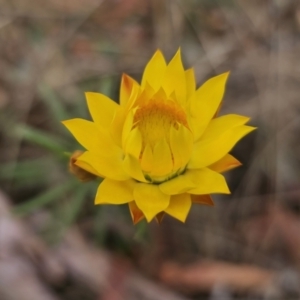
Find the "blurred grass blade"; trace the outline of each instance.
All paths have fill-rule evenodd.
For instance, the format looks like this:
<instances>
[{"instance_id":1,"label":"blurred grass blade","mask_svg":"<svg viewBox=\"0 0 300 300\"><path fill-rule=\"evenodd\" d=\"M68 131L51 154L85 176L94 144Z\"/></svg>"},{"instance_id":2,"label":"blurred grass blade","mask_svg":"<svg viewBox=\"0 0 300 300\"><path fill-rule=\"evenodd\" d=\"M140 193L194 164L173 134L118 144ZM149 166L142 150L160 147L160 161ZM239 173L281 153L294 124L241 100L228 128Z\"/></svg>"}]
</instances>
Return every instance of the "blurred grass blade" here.
<instances>
[{"instance_id":1,"label":"blurred grass blade","mask_svg":"<svg viewBox=\"0 0 300 300\"><path fill-rule=\"evenodd\" d=\"M90 186L85 184L78 187L74 192L72 196L72 200L70 202L68 206L64 211L62 216L64 220L63 221L66 228L72 225L76 220L86 199L89 192Z\"/></svg>"},{"instance_id":2,"label":"blurred grass blade","mask_svg":"<svg viewBox=\"0 0 300 300\"><path fill-rule=\"evenodd\" d=\"M53 123L61 125L60 124L61 121L70 118L70 117L67 112L67 111L64 107L63 102L60 100L55 91L48 86L44 84L42 84L38 86L38 90L40 97L45 104L46 104L50 111L54 121Z\"/></svg>"},{"instance_id":3,"label":"blurred grass blade","mask_svg":"<svg viewBox=\"0 0 300 300\"><path fill-rule=\"evenodd\" d=\"M80 214L83 210L82 208L88 199L90 192L92 188L96 189L99 184L95 181L77 185L72 191L72 192L68 198L63 204L57 202L53 208L53 218L56 220L52 224L49 229L48 236L50 243L55 244L59 243L64 236L66 232L77 220Z\"/></svg>"},{"instance_id":4,"label":"blurred grass blade","mask_svg":"<svg viewBox=\"0 0 300 300\"><path fill-rule=\"evenodd\" d=\"M15 135L19 138L25 139L25 140L36 144L54 153L64 156L63 152L64 152L67 146L64 141L61 140L56 137L54 137L49 134L32 127L23 124L19 124L15 126L14 131Z\"/></svg>"},{"instance_id":5,"label":"blurred grass blade","mask_svg":"<svg viewBox=\"0 0 300 300\"><path fill-rule=\"evenodd\" d=\"M147 222L144 220L143 220L136 225L137 229L134 235L134 240L138 241L139 242L145 242L148 238L149 233L148 230Z\"/></svg>"},{"instance_id":6,"label":"blurred grass blade","mask_svg":"<svg viewBox=\"0 0 300 300\"><path fill-rule=\"evenodd\" d=\"M50 165L50 160L47 158L42 158L37 159L33 159L19 162L15 162L5 163L1 165L0 172L0 179L12 179L14 178L16 180L20 179L21 180L27 178L37 178L45 174L46 165Z\"/></svg>"},{"instance_id":7,"label":"blurred grass blade","mask_svg":"<svg viewBox=\"0 0 300 300\"><path fill-rule=\"evenodd\" d=\"M42 207L43 206L51 203L58 200L61 200L65 193L73 189L79 184L78 181L71 180L51 189L40 195L22 204L15 207L13 211L17 214L21 216L27 215L29 213Z\"/></svg>"},{"instance_id":8,"label":"blurred grass blade","mask_svg":"<svg viewBox=\"0 0 300 300\"><path fill-rule=\"evenodd\" d=\"M111 97L111 95L113 88L114 82L114 78L111 76L104 76L106 77L102 77L99 89L102 94L107 95L109 96L107 97Z\"/></svg>"},{"instance_id":9,"label":"blurred grass blade","mask_svg":"<svg viewBox=\"0 0 300 300\"><path fill-rule=\"evenodd\" d=\"M37 159L32 159L19 162L18 161L2 164L0 170L0 180L13 181L14 188L25 188L27 189L33 187L42 186L47 180L49 173L51 173L53 169L53 160L50 160L49 157L45 157ZM44 171L47 170L47 172Z\"/></svg>"}]
</instances>

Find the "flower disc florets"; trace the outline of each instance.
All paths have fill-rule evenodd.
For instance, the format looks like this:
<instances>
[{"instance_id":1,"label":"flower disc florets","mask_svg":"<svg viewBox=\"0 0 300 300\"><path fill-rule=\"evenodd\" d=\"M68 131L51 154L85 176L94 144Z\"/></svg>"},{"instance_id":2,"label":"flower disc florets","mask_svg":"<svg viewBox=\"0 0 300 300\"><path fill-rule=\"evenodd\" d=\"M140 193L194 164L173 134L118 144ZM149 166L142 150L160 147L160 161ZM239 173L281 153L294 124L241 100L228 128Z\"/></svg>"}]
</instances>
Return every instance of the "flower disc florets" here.
<instances>
[{"instance_id":1,"label":"flower disc florets","mask_svg":"<svg viewBox=\"0 0 300 300\"><path fill-rule=\"evenodd\" d=\"M138 108L134 116L134 126L139 128L141 132L143 141L143 145L148 144L153 148L158 141L165 139L170 143L170 134L171 128L179 129L179 124L183 125L188 128L187 119L185 113L181 107L172 100L158 99L153 98L143 105Z\"/></svg>"},{"instance_id":2,"label":"flower disc florets","mask_svg":"<svg viewBox=\"0 0 300 300\"><path fill-rule=\"evenodd\" d=\"M191 138L181 141L189 143L189 145L184 145L191 155L192 137L192 133L188 126L186 113L184 111L176 101L167 98L163 92L155 96L140 103L135 112L133 119L133 129L139 130L141 137L141 150L138 158L143 172L146 178L153 183L159 183L167 180L181 173L184 169L187 161L183 161L173 144L174 137L174 132L178 134L180 133L178 131L186 130L190 137ZM160 162L155 169L154 154L157 158L161 155L165 162L161 163L162 159L155 159Z\"/></svg>"},{"instance_id":3,"label":"flower disc florets","mask_svg":"<svg viewBox=\"0 0 300 300\"><path fill-rule=\"evenodd\" d=\"M213 205L210 193L229 193L225 179L220 173L240 165L239 161L228 153L240 139L256 128L244 125L250 120L246 117L232 114L219 117L216 116L224 93L228 72L210 79L197 89L193 69L184 70L179 50L167 65L161 52L157 51L147 65L140 84L127 75L123 75L120 90L120 105L102 94L86 93L87 101L93 122L80 119L67 120L63 123L72 133L86 151L76 159L75 164L86 171L104 179L98 188L95 204L128 204L133 221L137 223L145 217L148 222L155 217L160 222L165 213L184 222L193 203Z\"/></svg>"}]
</instances>

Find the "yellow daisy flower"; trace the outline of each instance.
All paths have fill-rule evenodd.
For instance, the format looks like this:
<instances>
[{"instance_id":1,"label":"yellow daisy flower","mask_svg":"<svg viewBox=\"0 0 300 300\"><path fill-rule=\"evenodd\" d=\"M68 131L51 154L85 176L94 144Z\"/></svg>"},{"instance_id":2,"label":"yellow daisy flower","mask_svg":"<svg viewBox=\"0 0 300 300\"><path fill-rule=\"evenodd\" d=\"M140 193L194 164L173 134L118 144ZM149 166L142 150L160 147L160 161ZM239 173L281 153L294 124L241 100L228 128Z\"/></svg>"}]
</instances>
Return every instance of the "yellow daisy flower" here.
<instances>
[{"instance_id":1,"label":"yellow daisy flower","mask_svg":"<svg viewBox=\"0 0 300 300\"><path fill-rule=\"evenodd\" d=\"M123 204L128 203L133 222L136 223L145 217L149 223L155 216L159 222L165 213L183 222L185 221L192 203L214 205L209 193L230 193L224 177L220 173L240 165L240 162L228 153L241 138L256 128L244 125L249 121L248 117L232 114L216 117L224 93L228 72L209 79L197 90L193 69L184 70L179 49L168 65L162 53L158 49L147 65L140 84L126 74L122 76L119 105L103 94L86 92L87 104L94 122L76 118L62 122L86 150L83 154L76 158L75 165L97 176L104 178L98 189L94 204Z\"/></svg>"}]
</instances>

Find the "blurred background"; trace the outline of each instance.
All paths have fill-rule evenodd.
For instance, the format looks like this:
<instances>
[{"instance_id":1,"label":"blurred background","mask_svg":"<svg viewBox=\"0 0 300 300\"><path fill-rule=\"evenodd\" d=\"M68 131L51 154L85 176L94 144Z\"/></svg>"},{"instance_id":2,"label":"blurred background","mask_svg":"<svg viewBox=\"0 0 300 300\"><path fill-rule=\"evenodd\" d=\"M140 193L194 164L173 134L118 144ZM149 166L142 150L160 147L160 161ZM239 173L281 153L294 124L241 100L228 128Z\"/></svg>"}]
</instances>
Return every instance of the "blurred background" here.
<instances>
[{"instance_id":1,"label":"blurred background","mask_svg":"<svg viewBox=\"0 0 300 300\"><path fill-rule=\"evenodd\" d=\"M89 0L82 1L67 0L0 0L0 300L172 300L205 299L215 300L250 299L300 299L300 167L300 2L296 0ZM226 174L233 195L213 197L216 203L215 208L194 205L185 225L166 216L160 226L156 222L133 225L126 206L93 206L93 200L97 186L96 182L82 184L68 172L68 153L80 147L59 121L75 117L90 119L84 97L84 91L102 92L117 101L121 75L124 71L139 81L145 65L156 49L160 48L169 60L181 46L185 67L195 67L198 86L212 76L230 70L231 72L221 114L236 113L251 117L251 124L259 129L240 141L232 153L242 162L243 166Z\"/></svg>"}]
</instances>

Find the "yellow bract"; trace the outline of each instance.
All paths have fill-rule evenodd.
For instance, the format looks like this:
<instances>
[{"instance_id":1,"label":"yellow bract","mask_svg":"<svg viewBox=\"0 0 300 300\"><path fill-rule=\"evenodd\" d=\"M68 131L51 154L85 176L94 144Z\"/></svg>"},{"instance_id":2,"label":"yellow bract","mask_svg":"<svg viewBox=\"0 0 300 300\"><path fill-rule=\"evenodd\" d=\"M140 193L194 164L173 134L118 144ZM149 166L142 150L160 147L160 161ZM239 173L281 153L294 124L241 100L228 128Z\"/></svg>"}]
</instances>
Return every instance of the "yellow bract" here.
<instances>
[{"instance_id":1,"label":"yellow bract","mask_svg":"<svg viewBox=\"0 0 300 300\"><path fill-rule=\"evenodd\" d=\"M238 166L241 163L228 153L241 138L256 128L245 125L250 118L233 114L220 117L216 117L224 94L226 81L229 73L225 73L212 78L197 89L193 69L184 70L179 49L168 65L159 49L147 64L140 85L129 76L123 74L120 90L120 105L102 94L86 92L87 104L94 122L78 119L69 120L62 122L86 150L76 161L77 166L104 179L98 189L94 204L121 204L128 203L133 222L137 223L144 218L149 222L155 217L160 223L165 213L183 222L185 221L192 203L213 205L210 193L229 193L225 178L220 173Z\"/></svg>"}]
</instances>

